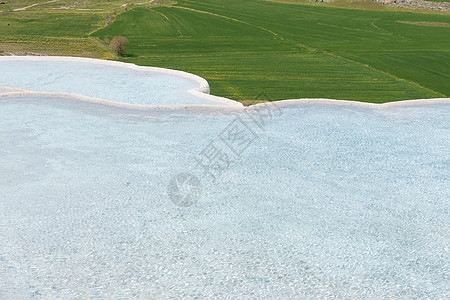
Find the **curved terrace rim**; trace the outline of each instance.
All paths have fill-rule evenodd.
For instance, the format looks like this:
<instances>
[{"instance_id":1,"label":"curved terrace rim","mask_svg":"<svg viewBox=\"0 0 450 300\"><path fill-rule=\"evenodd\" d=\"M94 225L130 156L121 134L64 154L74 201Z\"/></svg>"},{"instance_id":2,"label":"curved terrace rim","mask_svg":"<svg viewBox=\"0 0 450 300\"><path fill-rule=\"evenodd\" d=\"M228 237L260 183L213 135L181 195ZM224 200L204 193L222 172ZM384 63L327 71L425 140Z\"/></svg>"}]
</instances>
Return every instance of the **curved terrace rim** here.
<instances>
[{"instance_id":1,"label":"curved terrace rim","mask_svg":"<svg viewBox=\"0 0 450 300\"><path fill-rule=\"evenodd\" d=\"M0 56L0 61L11 61L15 60L30 61L59 61L86 62L95 64L112 65L136 70L162 73L182 77L196 81L199 87L192 89L186 91L195 96L209 100L219 105L197 104L181 104L165 105L135 104L115 101L81 95L77 94L60 92L40 92L8 87L0 87L12 91L0 94L0 98L21 97L38 97L69 98L84 102L128 109L143 110L190 110L207 109L211 110L226 109L237 110L245 108L243 104L234 100L210 94L210 86L206 79L194 74L183 71L158 67L140 66L133 63L91 58L63 56ZM270 103L275 103L280 107L288 107L296 105L311 104L326 104L344 106L355 106L379 109L394 107L400 107L433 104L450 104L450 98L437 98L406 100L401 100L382 103L373 103L349 100L343 100L320 98L301 98L297 99L288 99L255 104L250 106L255 108Z\"/></svg>"}]
</instances>

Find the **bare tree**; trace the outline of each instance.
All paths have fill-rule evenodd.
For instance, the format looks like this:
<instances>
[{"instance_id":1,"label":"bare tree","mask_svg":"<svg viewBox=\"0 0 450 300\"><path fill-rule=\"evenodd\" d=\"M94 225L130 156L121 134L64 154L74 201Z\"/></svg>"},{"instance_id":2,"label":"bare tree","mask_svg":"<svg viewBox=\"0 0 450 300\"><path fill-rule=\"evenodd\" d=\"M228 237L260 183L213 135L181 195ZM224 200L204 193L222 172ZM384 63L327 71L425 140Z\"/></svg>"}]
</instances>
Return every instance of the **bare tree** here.
<instances>
[{"instance_id":1,"label":"bare tree","mask_svg":"<svg viewBox=\"0 0 450 300\"><path fill-rule=\"evenodd\" d=\"M112 49L119 55L122 56L123 53L125 49L125 47L129 42L127 38L122 36L115 36L112 40L109 46Z\"/></svg>"}]
</instances>

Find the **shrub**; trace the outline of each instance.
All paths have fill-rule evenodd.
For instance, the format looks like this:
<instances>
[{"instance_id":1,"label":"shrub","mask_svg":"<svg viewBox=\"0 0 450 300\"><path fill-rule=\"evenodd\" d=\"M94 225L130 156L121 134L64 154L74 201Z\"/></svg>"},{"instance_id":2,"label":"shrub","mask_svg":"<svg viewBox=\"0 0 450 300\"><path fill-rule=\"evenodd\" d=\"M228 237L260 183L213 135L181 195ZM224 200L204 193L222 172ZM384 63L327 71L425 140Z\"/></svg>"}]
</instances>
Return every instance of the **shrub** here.
<instances>
[{"instance_id":1,"label":"shrub","mask_svg":"<svg viewBox=\"0 0 450 300\"><path fill-rule=\"evenodd\" d=\"M125 47L129 42L127 38L122 36L115 36L112 40L109 46L112 49L121 57L125 49Z\"/></svg>"}]
</instances>

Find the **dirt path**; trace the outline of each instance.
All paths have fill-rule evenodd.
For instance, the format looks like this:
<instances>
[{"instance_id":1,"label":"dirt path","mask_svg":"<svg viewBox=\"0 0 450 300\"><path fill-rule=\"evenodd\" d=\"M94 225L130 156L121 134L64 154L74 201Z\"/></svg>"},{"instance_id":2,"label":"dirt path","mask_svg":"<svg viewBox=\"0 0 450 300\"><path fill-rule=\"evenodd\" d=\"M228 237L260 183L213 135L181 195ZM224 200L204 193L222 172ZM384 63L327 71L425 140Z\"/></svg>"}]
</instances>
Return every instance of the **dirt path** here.
<instances>
[{"instance_id":1,"label":"dirt path","mask_svg":"<svg viewBox=\"0 0 450 300\"><path fill-rule=\"evenodd\" d=\"M12 10L15 11L24 11L29 8L39 5L41 3L36 3L25 7L14 9ZM48 4L59 1L60 0L53 0L49 1L41 4Z\"/></svg>"},{"instance_id":2,"label":"dirt path","mask_svg":"<svg viewBox=\"0 0 450 300\"><path fill-rule=\"evenodd\" d=\"M21 8L13 9L13 11L23 11L29 8L33 7L37 5L39 5L39 3L37 3Z\"/></svg>"},{"instance_id":3,"label":"dirt path","mask_svg":"<svg viewBox=\"0 0 450 300\"><path fill-rule=\"evenodd\" d=\"M147 2L135 3L135 5L139 5L148 4L153 2L156 0L151 0Z\"/></svg>"}]
</instances>

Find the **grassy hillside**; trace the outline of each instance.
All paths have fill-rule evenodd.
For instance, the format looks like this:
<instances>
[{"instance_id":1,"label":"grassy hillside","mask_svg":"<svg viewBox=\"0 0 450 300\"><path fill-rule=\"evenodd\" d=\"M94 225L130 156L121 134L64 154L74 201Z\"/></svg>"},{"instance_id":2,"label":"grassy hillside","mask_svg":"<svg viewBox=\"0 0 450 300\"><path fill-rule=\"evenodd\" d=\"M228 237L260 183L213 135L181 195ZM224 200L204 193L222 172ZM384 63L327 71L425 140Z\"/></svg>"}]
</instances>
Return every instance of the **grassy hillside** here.
<instances>
[{"instance_id":1,"label":"grassy hillside","mask_svg":"<svg viewBox=\"0 0 450 300\"><path fill-rule=\"evenodd\" d=\"M135 7L150 7L155 4L140 0L130 0L125 7L122 0L85 0L81 2L76 0L1 0L7 3L0 5L0 53L60 55L81 56L100 58L114 58L115 55L106 45L88 35L93 32L110 24L117 15Z\"/></svg>"},{"instance_id":2,"label":"grassy hillside","mask_svg":"<svg viewBox=\"0 0 450 300\"><path fill-rule=\"evenodd\" d=\"M128 1L126 6L120 1L52 2L44 1L23 11L13 11L11 6L24 7L34 2L17 0L6 10L0 6L0 50L18 53L27 52L109 58L115 56L103 41L117 35L126 36L130 41L123 60L139 64L178 69L194 73L210 81L212 93L238 100L252 99L263 90L273 100L293 98L318 97L380 102L408 99L450 96L450 28L450 15L426 14L396 11L372 2L360 2L359 6L378 10L365 10L292 4L260 0L181 0L169 6L155 6L155 2Z\"/></svg>"},{"instance_id":3,"label":"grassy hillside","mask_svg":"<svg viewBox=\"0 0 450 300\"><path fill-rule=\"evenodd\" d=\"M450 43L448 27L425 26L414 25L421 22L450 23L450 17L445 15L432 15L402 12L387 12L295 5L255 0L244 1L230 0L225 3L218 0L180 1L174 7L159 7L152 9L136 9L119 16L112 25L93 34L101 38L123 35L130 39L126 60L140 64L174 68L191 72L206 78L211 84L213 94L240 100L250 99L263 90L273 99L281 99L307 97L322 97L377 102L419 98L442 97L450 95ZM398 21L413 22L407 24Z\"/></svg>"}]
</instances>

